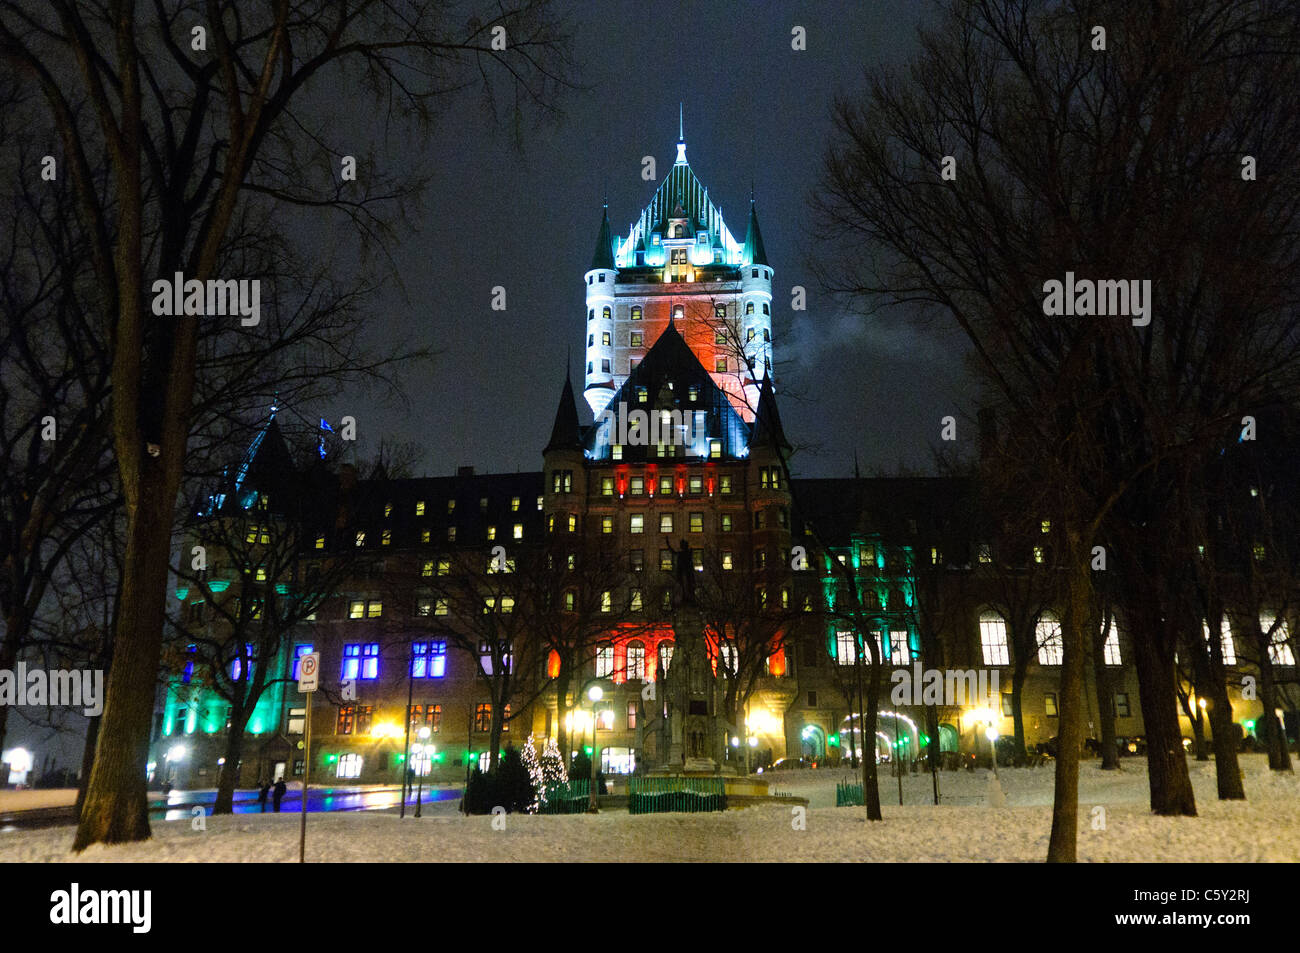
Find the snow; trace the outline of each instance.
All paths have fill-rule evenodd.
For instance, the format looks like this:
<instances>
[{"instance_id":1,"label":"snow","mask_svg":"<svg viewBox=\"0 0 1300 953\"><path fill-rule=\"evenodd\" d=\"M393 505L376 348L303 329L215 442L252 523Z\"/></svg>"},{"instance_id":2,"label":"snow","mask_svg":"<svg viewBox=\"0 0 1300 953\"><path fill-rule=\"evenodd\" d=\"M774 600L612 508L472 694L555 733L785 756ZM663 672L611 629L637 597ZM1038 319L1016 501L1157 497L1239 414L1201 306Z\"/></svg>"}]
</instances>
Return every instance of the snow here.
<instances>
[{"instance_id":1,"label":"snow","mask_svg":"<svg viewBox=\"0 0 1300 953\"><path fill-rule=\"evenodd\" d=\"M1046 855L1053 781L1052 769L1000 769L1000 784L1008 806L989 806L989 772L940 772L942 804L934 807L929 774L904 778L904 807L897 804L897 779L881 774L884 823L865 823L862 808L833 808L835 783L850 778L851 771L802 771L768 776L777 791L809 798L805 830L797 830L798 813L789 806L767 805L707 815L632 815L612 809L595 816L507 816L498 819L458 816L454 800L425 806L422 819L399 819L394 812L311 814L308 824L308 859L320 861L765 861L915 862L920 861L1042 861ZM1220 802L1215 797L1213 763L1190 763L1200 817L1158 818L1149 812L1145 761L1125 758L1122 772L1101 772L1095 760L1080 765L1079 858L1086 861L1300 861L1300 777L1269 773L1263 756L1243 756L1247 802ZM296 814L207 817L205 831L194 831L189 820L154 824L150 843L95 847L78 856L70 854L71 827L0 833L0 861L84 861L97 862L296 861L299 818ZM1104 828L1094 829L1099 807L1104 809Z\"/></svg>"},{"instance_id":2,"label":"snow","mask_svg":"<svg viewBox=\"0 0 1300 953\"><path fill-rule=\"evenodd\" d=\"M75 804L77 793L76 788L62 789L7 789L0 789L0 814L11 812L47 808L66 807Z\"/></svg>"}]
</instances>

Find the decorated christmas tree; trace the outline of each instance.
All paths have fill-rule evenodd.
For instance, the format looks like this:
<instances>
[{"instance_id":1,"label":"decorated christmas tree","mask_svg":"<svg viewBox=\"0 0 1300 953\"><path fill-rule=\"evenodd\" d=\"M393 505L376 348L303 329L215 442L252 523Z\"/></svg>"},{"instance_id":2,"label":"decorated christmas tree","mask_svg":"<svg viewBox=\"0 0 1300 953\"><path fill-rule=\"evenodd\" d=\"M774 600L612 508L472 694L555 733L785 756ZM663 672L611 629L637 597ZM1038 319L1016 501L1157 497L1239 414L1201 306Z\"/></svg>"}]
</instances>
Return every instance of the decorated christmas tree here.
<instances>
[{"instance_id":1,"label":"decorated christmas tree","mask_svg":"<svg viewBox=\"0 0 1300 953\"><path fill-rule=\"evenodd\" d=\"M545 789L546 785L543 767L538 759L532 733L527 739L522 749L522 760L531 781L534 795L532 801L526 808L528 813L537 813L546 799Z\"/></svg>"},{"instance_id":2,"label":"decorated christmas tree","mask_svg":"<svg viewBox=\"0 0 1300 953\"><path fill-rule=\"evenodd\" d=\"M540 760L540 764L544 787L549 788L568 783L568 775L556 738L549 738Z\"/></svg>"}]
</instances>

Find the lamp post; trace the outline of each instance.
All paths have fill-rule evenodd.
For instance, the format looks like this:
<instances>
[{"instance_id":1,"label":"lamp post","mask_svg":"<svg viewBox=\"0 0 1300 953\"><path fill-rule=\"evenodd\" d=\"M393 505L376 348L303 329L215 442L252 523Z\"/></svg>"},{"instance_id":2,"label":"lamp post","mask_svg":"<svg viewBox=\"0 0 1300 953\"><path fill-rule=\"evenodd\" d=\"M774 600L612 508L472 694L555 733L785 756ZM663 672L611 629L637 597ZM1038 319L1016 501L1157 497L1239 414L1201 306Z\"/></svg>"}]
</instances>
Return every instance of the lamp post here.
<instances>
[{"instance_id":1,"label":"lamp post","mask_svg":"<svg viewBox=\"0 0 1300 953\"><path fill-rule=\"evenodd\" d=\"M998 774L996 759L996 742L999 736L999 732L996 726L993 722L989 722L985 734L990 743L993 772L996 779Z\"/></svg>"},{"instance_id":2,"label":"lamp post","mask_svg":"<svg viewBox=\"0 0 1300 953\"><path fill-rule=\"evenodd\" d=\"M420 741L412 745L411 749L417 764L416 772L417 776L417 799L414 817L418 818L422 817L422 785L423 777L424 753L432 748L426 743L431 734L431 729L427 726L422 726L418 732Z\"/></svg>"},{"instance_id":3,"label":"lamp post","mask_svg":"<svg viewBox=\"0 0 1300 953\"><path fill-rule=\"evenodd\" d=\"M592 706L592 746L588 813L598 813L597 788L597 759L598 755L597 738L597 704L603 697L603 689L599 684L589 686L587 694Z\"/></svg>"}]
</instances>

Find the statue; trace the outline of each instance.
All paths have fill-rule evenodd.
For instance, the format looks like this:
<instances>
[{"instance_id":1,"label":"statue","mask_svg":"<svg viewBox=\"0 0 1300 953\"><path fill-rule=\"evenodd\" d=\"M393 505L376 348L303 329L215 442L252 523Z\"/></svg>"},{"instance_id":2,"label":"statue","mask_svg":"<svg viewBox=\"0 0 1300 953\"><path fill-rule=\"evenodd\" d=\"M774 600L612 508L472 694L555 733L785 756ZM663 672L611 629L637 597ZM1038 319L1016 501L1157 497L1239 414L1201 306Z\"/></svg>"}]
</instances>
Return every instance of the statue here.
<instances>
[{"instance_id":1,"label":"statue","mask_svg":"<svg viewBox=\"0 0 1300 953\"><path fill-rule=\"evenodd\" d=\"M695 572L690 544L687 539L682 539L680 549L674 550L670 540L668 546L675 554L675 569L677 581L681 589L682 605L686 606L695 605Z\"/></svg>"}]
</instances>

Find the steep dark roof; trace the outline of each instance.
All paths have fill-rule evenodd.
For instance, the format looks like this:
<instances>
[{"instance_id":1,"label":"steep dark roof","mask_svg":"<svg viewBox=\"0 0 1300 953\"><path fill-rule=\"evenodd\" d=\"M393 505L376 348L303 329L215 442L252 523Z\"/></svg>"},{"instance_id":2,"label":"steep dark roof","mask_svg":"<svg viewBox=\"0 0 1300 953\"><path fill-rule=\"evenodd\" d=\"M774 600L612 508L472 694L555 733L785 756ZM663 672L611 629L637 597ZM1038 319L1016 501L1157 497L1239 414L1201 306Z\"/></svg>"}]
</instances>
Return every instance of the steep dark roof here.
<instances>
[{"instance_id":1,"label":"steep dark roof","mask_svg":"<svg viewBox=\"0 0 1300 953\"><path fill-rule=\"evenodd\" d=\"M758 446L769 446L789 450L791 446L785 436L776 403L770 374L764 376L760 392L750 443L751 448Z\"/></svg>"},{"instance_id":2,"label":"steep dark roof","mask_svg":"<svg viewBox=\"0 0 1300 953\"><path fill-rule=\"evenodd\" d=\"M615 266L613 254L613 240L608 215L608 209L605 205L602 215L602 220L599 232L598 239L592 261L591 270L599 269L614 270Z\"/></svg>"},{"instance_id":3,"label":"steep dark roof","mask_svg":"<svg viewBox=\"0 0 1300 953\"><path fill-rule=\"evenodd\" d=\"M744 249L744 262L747 264L768 265L765 251L757 218L755 204L751 201L750 215Z\"/></svg>"},{"instance_id":4,"label":"steep dark roof","mask_svg":"<svg viewBox=\"0 0 1300 953\"><path fill-rule=\"evenodd\" d=\"M735 459L747 453L749 428L736 412L729 398L717 385L671 322L613 396L608 408L611 415L616 414L620 403L625 403L629 413L640 410L648 413L677 410L684 415L703 411L705 441L685 453L684 458L708 454L707 439L722 439L722 456ZM587 432L586 446L589 458L596 460L609 459L613 429L608 417L598 420ZM655 459L652 446L624 446L624 460ZM640 394L644 387L647 402L641 403ZM693 388L696 398L690 399Z\"/></svg>"},{"instance_id":5,"label":"steep dark roof","mask_svg":"<svg viewBox=\"0 0 1300 953\"><path fill-rule=\"evenodd\" d=\"M580 423L572 385L570 378L567 373L556 413L550 439L543 452L549 452L557 450L580 450L582 446Z\"/></svg>"}]
</instances>

